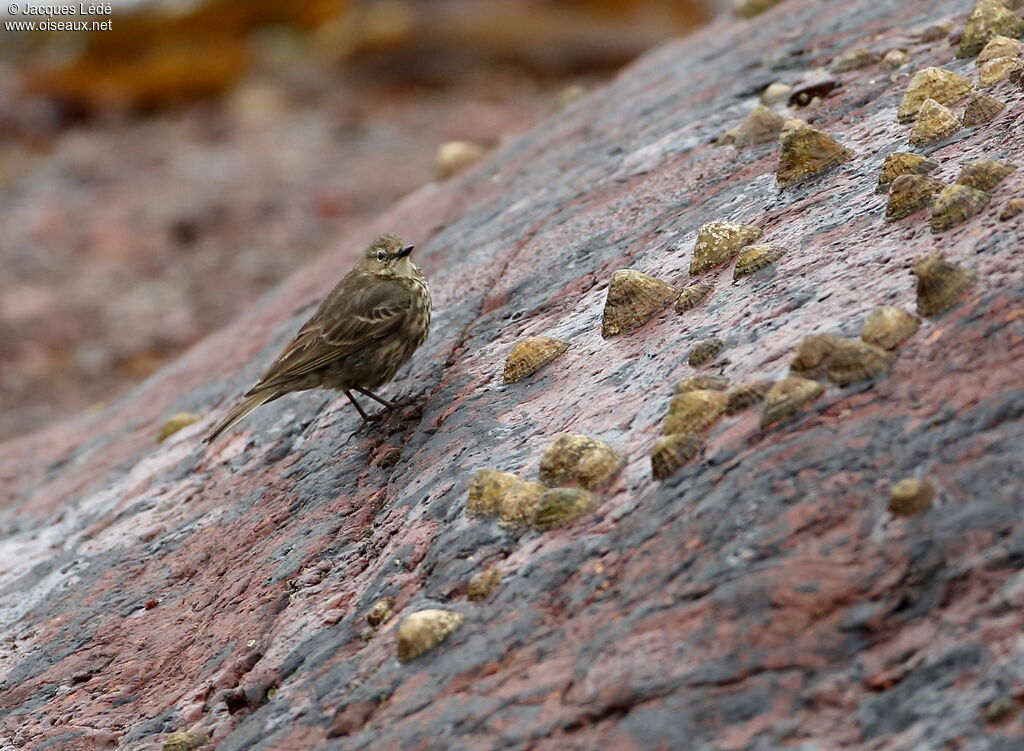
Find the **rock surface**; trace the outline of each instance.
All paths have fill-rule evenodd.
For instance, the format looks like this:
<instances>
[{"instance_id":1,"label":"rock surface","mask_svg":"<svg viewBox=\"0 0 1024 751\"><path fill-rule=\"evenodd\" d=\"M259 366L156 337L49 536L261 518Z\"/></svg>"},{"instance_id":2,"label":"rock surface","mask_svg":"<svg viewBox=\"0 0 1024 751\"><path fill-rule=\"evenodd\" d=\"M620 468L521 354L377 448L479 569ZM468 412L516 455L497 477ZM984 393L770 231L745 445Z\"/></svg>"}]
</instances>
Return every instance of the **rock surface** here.
<instances>
[{"instance_id":1,"label":"rock surface","mask_svg":"<svg viewBox=\"0 0 1024 751\"><path fill-rule=\"evenodd\" d=\"M274 290L228 328L209 337L116 403L0 448L0 738L5 749L157 749L174 732L206 733L217 750L446 748L457 749L1018 749L1024 729L1016 710L1024 696L1024 646L1019 639L1024 592L1020 459L1024 452L1024 279L1016 225L997 222L998 207L1021 190L1019 170L997 186L987 210L938 237L918 217L887 224L875 181L886 154L907 150L908 125L896 123L896 108L914 69L937 65L971 76L972 60L956 61L948 40L924 44L905 32L969 12L961 0L791 0L751 20L722 20L693 38L659 47L614 81L446 183L418 190ZM384 230L411 238L434 289L437 317L431 337L386 393L416 402L380 427L347 440L359 417L335 394L299 393L263 407L205 453L198 438L260 372L370 236ZM980 280L955 308L927 322L899 348L890 371L873 382L829 388L802 411L762 431L757 408L721 418L710 428L700 456L660 483L651 479L650 457L676 382L696 374L684 355L699 338L728 338L731 346L713 368L734 383L783 378L797 342L815 331L854 337L874 306L914 307L913 257L938 250L976 270ZM867 35L908 51L913 62L893 75L857 70L800 115L856 152L851 160L798 186L777 187L778 145L714 148L718 134L742 121L769 83L795 84ZM464 514L468 486L479 468L501 469L533 481L546 446L565 431L604 440L629 459L594 511L557 531L514 533ZM601 312L611 272L628 266L684 287L697 228L716 219L755 224L788 252L772 269L733 284L730 263L700 275L717 286L706 303L679 316L670 307L639 328L607 341L600 337ZM932 176L950 183L963 165L986 157L1021 162L1022 92L1002 86L1003 114L926 152L941 165ZM465 615L464 623L433 650L404 665L396 659L396 626L410 613L433 608ZM504 359L517 339L542 334L572 343L557 363L519 384L501 385ZM924 475L935 488L934 504L918 516L896 520L886 509L894 482ZM484 567L500 572L501 583L488 600L468 602L465 583ZM205 416L158 443L159 426L181 411ZM381 597L394 597L393 615L368 630L366 614Z\"/></svg>"}]
</instances>

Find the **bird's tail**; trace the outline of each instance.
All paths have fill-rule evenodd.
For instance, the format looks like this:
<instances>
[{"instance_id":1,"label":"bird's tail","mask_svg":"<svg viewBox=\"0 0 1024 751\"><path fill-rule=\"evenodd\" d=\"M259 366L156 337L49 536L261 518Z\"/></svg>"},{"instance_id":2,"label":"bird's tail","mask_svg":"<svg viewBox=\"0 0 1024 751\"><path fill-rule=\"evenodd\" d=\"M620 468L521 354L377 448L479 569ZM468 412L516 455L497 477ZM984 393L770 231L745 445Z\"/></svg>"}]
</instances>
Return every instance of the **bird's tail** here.
<instances>
[{"instance_id":1,"label":"bird's tail","mask_svg":"<svg viewBox=\"0 0 1024 751\"><path fill-rule=\"evenodd\" d=\"M232 409L227 416L210 431L204 439L204 443L209 444L240 421L259 406L280 396L280 392L274 389L254 393L243 400Z\"/></svg>"}]
</instances>

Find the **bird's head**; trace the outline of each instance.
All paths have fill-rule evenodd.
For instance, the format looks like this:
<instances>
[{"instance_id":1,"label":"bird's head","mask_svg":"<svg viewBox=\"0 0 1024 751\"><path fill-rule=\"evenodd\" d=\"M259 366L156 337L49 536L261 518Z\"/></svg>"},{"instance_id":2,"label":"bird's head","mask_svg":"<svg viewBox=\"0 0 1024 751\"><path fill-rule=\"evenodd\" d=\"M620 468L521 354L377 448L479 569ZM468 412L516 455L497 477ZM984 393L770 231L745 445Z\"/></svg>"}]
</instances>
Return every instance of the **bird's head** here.
<instances>
[{"instance_id":1,"label":"bird's head","mask_svg":"<svg viewBox=\"0 0 1024 751\"><path fill-rule=\"evenodd\" d=\"M386 234L380 236L368 247L359 263L360 268L366 273L373 275L388 278L414 274L415 268L409 256L414 247L394 235Z\"/></svg>"}]
</instances>

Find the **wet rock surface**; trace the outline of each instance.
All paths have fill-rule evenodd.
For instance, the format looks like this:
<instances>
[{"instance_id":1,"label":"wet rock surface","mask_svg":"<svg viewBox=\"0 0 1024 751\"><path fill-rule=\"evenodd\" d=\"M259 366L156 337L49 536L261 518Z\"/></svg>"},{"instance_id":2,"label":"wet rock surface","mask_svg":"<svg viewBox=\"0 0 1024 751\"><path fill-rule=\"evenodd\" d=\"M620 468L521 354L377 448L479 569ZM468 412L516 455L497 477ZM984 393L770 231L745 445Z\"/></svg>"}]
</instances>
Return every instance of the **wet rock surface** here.
<instances>
[{"instance_id":1,"label":"wet rock surface","mask_svg":"<svg viewBox=\"0 0 1024 751\"><path fill-rule=\"evenodd\" d=\"M0 739L26 749L158 748L176 732L206 735L216 750L446 748L538 749L1015 748L1023 730L1011 703L1024 679L1020 455L1024 455L1024 278L1015 223L998 222L999 207L1022 190L1019 170L995 186L988 207L938 236L925 221L886 223L875 186L884 157L907 149L908 125L896 123L896 108L915 69L936 65L970 77L974 65L945 39L924 44L903 32L954 17L960 29L970 9L958 0L790 0L750 20L722 20L695 37L659 47L615 80L444 184L426 185L276 288L229 327L207 338L114 404L0 448L0 672ZM349 440L359 420L342 396L318 392L290 395L260 409L205 453L198 438L266 365L371 236L383 230L411 238L434 290L436 318L431 336L384 395L408 398L407 406ZM655 483L651 463L675 383L698 374L684 355L701 338L728 337L728 355L703 368L736 384L783 379L799 342L815 331L856 338L867 313L881 305L915 309L914 257L937 252L972 269L978 280L900 346L889 369L874 380L843 387L821 382L822 393L762 428L761 408L721 415L701 436L700 450ZM784 190L776 185L777 143L737 150L712 143L774 82L798 84L815 68L860 43L867 29L914 61L889 78L870 68L843 73L843 84L800 114L853 152L851 159ZM465 515L468 490L478 469L497 469L533 481L546 448L561 433L592 435L626 457L626 465L580 517L542 533ZM603 340L600 323L611 273L628 267L685 288L697 230L712 219L757 225L765 242L788 248L785 261L733 285L730 263L706 270L699 281L717 285L707 302L678 316L669 304L639 328ZM966 163L1024 157L1017 131L1024 93L1001 83L1002 114L924 152L942 166L929 175L951 183ZM571 343L556 364L513 386L502 385L504 361L515 341L545 335ZM409 663L397 660L400 623L421 611L444 611L457 627ZM926 477L935 490L932 506L905 519L888 513L892 486L907 477ZM467 600L466 581L483 568L500 573L501 585L485 600ZM203 416L157 443L160 426L185 411ZM366 615L385 596L393 611L368 633Z\"/></svg>"}]
</instances>

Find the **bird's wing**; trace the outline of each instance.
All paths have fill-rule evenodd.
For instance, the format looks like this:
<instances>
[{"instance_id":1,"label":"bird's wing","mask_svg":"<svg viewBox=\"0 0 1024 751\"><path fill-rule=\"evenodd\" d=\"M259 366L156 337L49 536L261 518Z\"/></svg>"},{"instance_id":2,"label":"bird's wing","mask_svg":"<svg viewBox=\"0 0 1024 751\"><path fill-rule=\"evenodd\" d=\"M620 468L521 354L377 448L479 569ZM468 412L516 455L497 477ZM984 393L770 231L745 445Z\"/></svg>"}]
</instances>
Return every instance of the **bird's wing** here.
<instances>
[{"instance_id":1,"label":"bird's wing","mask_svg":"<svg viewBox=\"0 0 1024 751\"><path fill-rule=\"evenodd\" d=\"M373 280L360 284L354 281L350 284L343 284L333 291L264 375L251 389L250 394L281 386L317 370L334 361L352 354L395 331L401 324L412 303L410 291L399 282L387 280Z\"/></svg>"}]
</instances>

